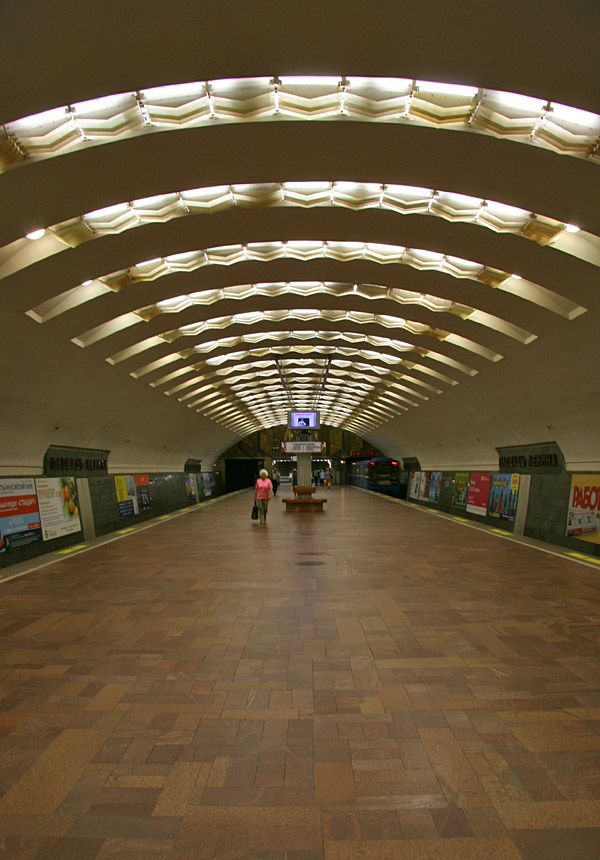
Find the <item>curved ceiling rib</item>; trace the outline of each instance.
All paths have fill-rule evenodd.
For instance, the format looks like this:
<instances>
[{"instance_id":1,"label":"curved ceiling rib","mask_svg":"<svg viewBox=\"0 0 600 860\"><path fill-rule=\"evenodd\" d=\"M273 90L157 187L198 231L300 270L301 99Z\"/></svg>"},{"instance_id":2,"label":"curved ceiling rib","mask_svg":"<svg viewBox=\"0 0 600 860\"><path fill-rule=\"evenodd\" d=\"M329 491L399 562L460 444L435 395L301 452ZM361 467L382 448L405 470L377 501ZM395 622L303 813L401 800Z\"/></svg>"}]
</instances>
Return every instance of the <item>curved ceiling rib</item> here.
<instances>
[{"instance_id":1,"label":"curved ceiling rib","mask_svg":"<svg viewBox=\"0 0 600 860\"><path fill-rule=\"evenodd\" d=\"M459 371L468 376L474 376L478 373L476 369L431 349L423 347L416 348L413 344L397 341L388 337L369 335L359 332L303 330L287 331L283 330L242 334L196 344L194 347L166 354L157 359L130 372L131 376L137 379L181 360L187 361L209 353L219 352L212 360L215 365L228 359L237 360L247 354L247 350L238 348L271 340L275 344L298 340L307 342L305 352L310 355L315 349L313 341L317 342L352 344L348 348L336 346L328 348L343 355L354 353L357 344L364 345L364 356L381 355L381 359L387 361L406 361L414 365L420 372L427 373L443 381L449 381L446 377L434 369L413 362L413 355L416 360L428 359ZM292 349L287 343L283 346L270 346L251 350L251 355L256 356L267 354L280 355ZM399 358L398 353L408 354L409 358L404 360ZM295 346L296 351L302 351L302 346ZM112 363L108 357L108 364Z\"/></svg>"},{"instance_id":2,"label":"curved ceiling rib","mask_svg":"<svg viewBox=\"0 0 600 860\"><path fill-rule=\"evenodd\" d=\"M203 379L212 376L226 376L237 370L247 370L253 367L260 369L273 367L271 359L284 357L288 360L300 362L322 361L329 360L335 367L356 368L397 379L405 379L433 393L440 394L443 390L415 376L419 372L442 383L452 386L458 385L457 381L414 360L407 360L380 350L329 346L314 343L310 345L297 344L261 347L230 352L224 351L219 355L178 368L151 382L149 386L156 388L173 382L188 374L197 372L203 374L165 391L168 396L194 383L196 379ZM140 378L158 368L135 371L129 375ZM230 338L218 342L217 349L225 350ZM402 373L391 368L403 368Z\"/></svg>"},{"instance_id":3,"label":"curved ceiling rib","mask_svg":"<svg viewBox=\"0 0 600 860\"><path fill-rule=\"evenodd\" d=\"M6 170L27 162L58 156L69 152L144 134L220 123L312 120L359 121L402 124L409 123L489 135L532 145L575 157L596 161L600 159L600 117L596 114L547 100L471 86L398 78L371 78L341 75L320 77L298 76L244 78L206 81L165 86L107 96L60 107L9 122L0 127L5 138L0 142L0 169Z\"/></svg>"},{"instance_id":4,"label":"curved ceiling rib","mask_svg":"<svg viewBox=\"0 0 600 860\"><path fill-rule=\"evenodd\" d=\"M429 294L372 284L351 284L324 282L299 282L285 283L277 282L239 285L206 290L192 294L173 297L119 316L101 324L73 339L78 346L86 347L118 332L144 322L149 322L164 314L178 314L196 306L205 306L232 301L245 302L259 296L266 299L278 298L290 295L316 300L320 297L329 296L342 299L350 297L354 300L387 301L401 305L418 306L434 313L446 313L492 329L525 344L534 340L537 336L512 323L477 308Z\"/></svg>"},{"instance_id":5,"label":"curved ceiling rib","mask_svg":"<svg viewBox=\"0 0 600 860\"><path fill-rule=\"evenodd\" d=\"M499 361L502 356L488 348L451 331L434 327L418 322L395 316L342 309L294 308L288 308L280 310L259 310L205 320L161 333L137 342L110 356L110 364L116 364L155 347L173 343L183 337L198 337L206 332L225 329L234 326L255 326L265 323L277 324L289 320L296 320L301 322L317 320L338 325L343 322L361 326L366 325L405 331L414 337L429 336L440 342L445 342L477 354L492 361ZM72 339L78 345L84 347L95 341L81 337Z\"/></svg>"},{"instance_id":6,"label":"curved ceiling rib","mask_svg":"<svg viewBox=\"0 0 600 860\"><path fill-rule=\"evenodd\" d=\"M0 279L35 263L93 240L126 232L145 225L167 223L172 220L197 214L214 214L238 208L254 209L296 207L341 207L355 211L378 209L404 215L418 214L442 218L448 221L473 224L501 233L507 233L525 238L539 245L551 247L600 267L600 237L554 218L503 203L453 192L384 183L315 180L304 182L263 183L209 187L157 195L129 202L122 202L45 227L0 248Z\"/></svg>"},{"instance_id":7,"label":"curved ceiling rib","mask_svg":"<svg viewBox=\"0 0 600 860\"><path fill-rule=\"evenodd\" d=\"M542 286L512 273L440 252L379 243L347 241L292 240L235 244L172 254L143 262L90 280L62 292L28 311L29 316L41 323L107 294L116 293L135 283L150 282L178 272L192 272L210 265L229 266L244 262L269 262L288 259L303 261L328 258L340 262L364 260L381 264L399 264L423 271L436 271L458 278L465 278L509 293L572 320L586 309ZM122 328L140 321L132 316L118 322Z\"/></svg>"}]
</instances>

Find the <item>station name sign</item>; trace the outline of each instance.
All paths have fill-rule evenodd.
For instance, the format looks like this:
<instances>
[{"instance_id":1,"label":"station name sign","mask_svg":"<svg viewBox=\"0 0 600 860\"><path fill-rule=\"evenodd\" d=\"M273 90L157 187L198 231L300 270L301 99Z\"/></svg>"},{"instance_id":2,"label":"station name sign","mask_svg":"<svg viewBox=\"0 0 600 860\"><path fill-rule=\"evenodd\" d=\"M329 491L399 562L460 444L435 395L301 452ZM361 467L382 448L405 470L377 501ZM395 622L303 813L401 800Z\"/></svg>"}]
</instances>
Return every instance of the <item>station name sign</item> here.
<instances>
[{"instance_id":1,"label":"station name sign","mask_svg":"<svg viewBox=\"0 0 600 860\"><path fill-rule=\"evenodd\" d=\"M543 443L535 445L518 447L498 448L500 472L516 472L524 474L543 473L557 473L563 471L565 467L564 457L557 443Z\"/></svg>"},{"instance_id":2,"label":"station name sign","mask_svg":"<svg viewBox=\"0 0 600 860\"><path fill-rule=\"evenodd\" d=\"M294 454L303 453L323 453L326 446L324 442L315 442L306 441L302 442L283 442L282 447L285 452Z\"/></svg>"},{"instance_id":3,"label":"station name sign","mask_svg":"<svg viewBox=\"0 0 600 860\"><path fill-rule=\"evenodd\" d=\"M66 447L52 446L47 449L45 456L43 468L45 477L54 477L68 475L79 477L89 477L108 474L108 461L109 451L96 449L81 449Z\"/></svg>"}]
</instances>

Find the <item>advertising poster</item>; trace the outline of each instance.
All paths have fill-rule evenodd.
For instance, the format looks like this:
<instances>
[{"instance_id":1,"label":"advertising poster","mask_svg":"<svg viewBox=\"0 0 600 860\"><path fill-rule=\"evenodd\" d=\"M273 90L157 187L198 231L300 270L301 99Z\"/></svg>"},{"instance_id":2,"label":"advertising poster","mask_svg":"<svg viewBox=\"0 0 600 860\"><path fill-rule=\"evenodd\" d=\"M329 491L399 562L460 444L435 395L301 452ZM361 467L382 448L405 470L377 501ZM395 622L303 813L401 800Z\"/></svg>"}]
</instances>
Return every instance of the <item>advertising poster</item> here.
<instances>
[{"instance_id":1,"label":"advertising poster","mask_svg":"<svg viewBox=\"0 0 600 860\"><path fill-rule=\"evenodd\" d=\"M42 539L45 541L57 538L81 530L76 482L74 477L35 479L42 533Z\"/></svg>"},{"instance_id":2,"label":"advertising poster","mask_svg":"<svg viewBox=\"0 0 600 860\"><path fill-rule=\"evenodd\" d=\"M136 494L139 512L142 512L150 510L152 506L150 484L150 478L149 474L139 474L135 476Z\"/></svg>"},{"instance_id":3,"label":"advertising poster","mask_svg":"<svg viewBox=\"0 0 600 860\"><path fill-rule=\"evenodd\" d=\"M456 472L454 478L454 485L451 505L454 507L466 509L467 503L467 498L469 483L469 473L464 473Z\"/></svg>"},{"instance_id":4,"label":"advertising poster","mask_svg":"<svg viewBox=\"0 0 600 860\"><path fill-rule=\"evenodd\" d=\"M34 478L12 478L10 479L0 479L0 552L18 548L42 540L40 516Z\"/></svg>"},{"instance_id":5,"label":"advertising poster","mask_svg":"<svg viewBox=\"0 0 600 860\"><path fill-rule=\"evenodd\" d=\"M567 536L574 537L590 543L600 544L599 518L600 498L600 475L584 474L573 474L571 484L566 532Z\"/></svg>"},{"instance_id":6,"label":"advertising poster","mask_svg":"<svg viewBox=\"0 0 600 860\"><path fill-rule=\"evenodd\" d=\"M203 480L204 496L209 497L213 495L215 488L216 484L214 474L211 472L202 472Z\"/></svg>"},{"instance_id":7,"label":"advertising poster","mask_svg":"<svg viewBox=\"0 0 600 860\"><path fill-rule=\"evenodd\" d=\"M431 479L429 487L429 502L433 503L438 504L440 495L441 481L442 477L442 471L431 472Z\"/></svg>"},{"instance_id":8,"label":"advertising poster","mask_svg":"<svg viewBox=\"0 0 600 860\"><path fill-rule=\"evenodd\" d=\"M195 474L189 473L184 473L185 479L186 490L186 494L188 502L193 503L197 503L197 493L196 478Z\"/></svg>"},{"instance_id":9,"label":"advertising poster","mask_svg":"<svg viewBox=\"0 0 600 860\"><path fill-rule=\"evenodd\" d=\"M419 494L418 498L424 501L428 501L429 497L429 491L431 479L431 472L421 472L421 479L419 489Z\"/></svg>"},{"instance_id":10,"label":"advertising poster","mask_svg":"<svg viewBox=\"0 0 600 860\"><path fill-rule=\"evenodd\" d=\"M491 484L491 473L471 473L470 477L468 493L466 510L471 513L481 516L486 516Z\"/></svg>"},{"instance_id":11,"label":"advertising poster","mask_svg":"<svg viewBox=\"0 0 600 860\"><path fill-rule=\"evenodd\" d=\"M421 472L412 472L411 475L410 483L409 498L417 499L419 495L419 491L421 478Z\"/></svg>"},{"instance_id":12,"label":"advertising poster","mask_svg":"<svg viewBox=\"0 0 600 860\"><path fill-rule=\"evenodd\" d=\"M119 517L122 518L138 514L139 512L135 480L134 476L114 476L119 513Z\"/></svg>"},{"instance_id":13,"label":"advertising poster","mask_svg":"<svg viewBox=\"0 0 600 860\"><path fill-rule=\"evenodd\" d=\"M507 521L514 522L517 504L519 487L519 481L520 477L518 473L494 473L492 476L489 500L489 512L490 516L499 518Z\"/></svg>"}]
</instances>

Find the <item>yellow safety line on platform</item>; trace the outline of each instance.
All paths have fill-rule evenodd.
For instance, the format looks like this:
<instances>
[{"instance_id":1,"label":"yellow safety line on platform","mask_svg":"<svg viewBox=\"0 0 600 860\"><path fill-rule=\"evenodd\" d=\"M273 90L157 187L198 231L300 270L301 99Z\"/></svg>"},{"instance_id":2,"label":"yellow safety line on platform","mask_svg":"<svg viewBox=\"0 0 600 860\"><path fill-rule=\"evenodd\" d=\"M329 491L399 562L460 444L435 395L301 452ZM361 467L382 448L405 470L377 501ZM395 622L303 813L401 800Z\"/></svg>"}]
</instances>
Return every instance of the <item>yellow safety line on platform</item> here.
<instances>
[{"instance_id":1,"label":"yellow safety line on platform","mask_svg":"<svg viewBox=\"0 0 600 860\"><path fill-rule=\"evenodd\" d=\"M55 555L69 554L73 552L87 548L89 544L80 544L55 552Z\"/></svg>"},{"instance_id":2,"label":"yellow safety line on platform","mask_svg":"<svg viewBox=\"0 0 600 860\"><path fill-rule=\"evenodd\" d=\"M600 565L600 559L585 554L574 552L569 552L568 555L572 557L596 564Z\"/></svg>"}]
</instances>

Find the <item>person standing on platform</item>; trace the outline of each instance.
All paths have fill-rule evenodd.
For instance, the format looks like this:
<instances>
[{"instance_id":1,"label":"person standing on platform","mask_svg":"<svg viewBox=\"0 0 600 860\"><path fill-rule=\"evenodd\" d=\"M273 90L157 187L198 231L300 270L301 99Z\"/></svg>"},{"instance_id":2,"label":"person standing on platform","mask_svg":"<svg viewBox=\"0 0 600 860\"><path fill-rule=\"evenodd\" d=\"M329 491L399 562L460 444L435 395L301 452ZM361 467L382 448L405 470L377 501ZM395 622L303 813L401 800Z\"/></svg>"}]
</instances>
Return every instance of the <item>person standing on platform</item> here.
<instances>
[{"instance_id":1,"label":"person standing on platform","mask_svg":"<svg viewBox=\"0 0 600 860\"><path fill-rule=\"evenodd\" d=\"M328 468L325 472L325 486L327 487L331 487L332 483L332 473L330 469Z\"/></svg>"},{"instance_id":2,"label":"person standing on platform","mask_svg":"<svg viewBox=\"0 0 600 860\"><path fill-rule=\"evenodd\" d=\"M269 477L266 469L261 469L255 485L255 490L254 497L259 513L259 524L266 524L266 520L268 505L270 499L273 491L273 485Z\"/></svg>"},{"instance_id":3,"label":"person standing on platform","mask_svg":"<svg viewBox=\"0 0 600 860\"><path fill-rule=\"evenodd\" d=\"M276 496L278 487L280 482L280 473L275 465L272 470L271 479L273 487L273 496Z\"/></svg>"}]
</instances>

